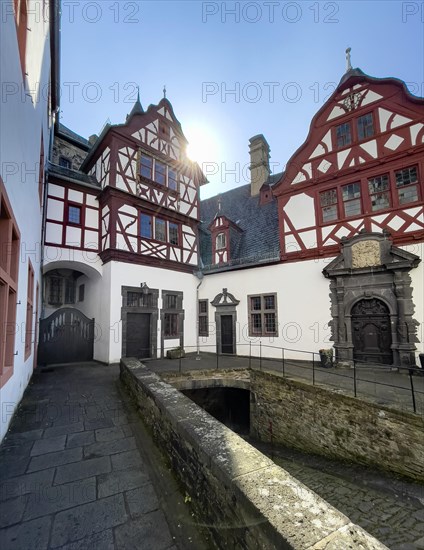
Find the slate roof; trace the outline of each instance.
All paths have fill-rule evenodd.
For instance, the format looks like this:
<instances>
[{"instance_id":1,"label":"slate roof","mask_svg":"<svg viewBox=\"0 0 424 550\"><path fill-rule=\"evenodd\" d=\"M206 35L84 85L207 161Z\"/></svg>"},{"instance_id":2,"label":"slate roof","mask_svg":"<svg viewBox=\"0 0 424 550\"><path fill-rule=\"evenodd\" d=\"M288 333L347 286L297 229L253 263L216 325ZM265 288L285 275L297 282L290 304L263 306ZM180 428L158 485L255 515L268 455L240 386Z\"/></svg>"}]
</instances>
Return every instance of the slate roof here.
<instances>
[{"instance_id":1,"label":"slate roof","mask_svg":"<svg viewBox=\"0 0 424 550\"><path fill-rule=\"evenodd\" d=\"M205 271L220 269L224 266L212 265L212 248L211 235L208 227L220 208L218 202L221 202L221 213L234 223L243 231L239 247L231 261L225 266L230 267L267 263L278 260L280 251L279 246L277 202L274 200L270 203L259 205L259 195L252 197L250 193L250 183L210 198L200 201L200 214L201 224L199 230L201 257ZM274 176L280 178L281 173Z\"/></svg>"},{"instance_id":2,"label":"slate roof","mask_svg":"<svg viewBox=\"0 0 424 550\"><path fill-rule=\"evenodd\" d=\"M48 163L48 167L49 175L54 176L60 177L60 178L79 183L93 187L100 188L100 185L95 177L91 175L86 174L80 171L67 168L52 163Z\"/></svg>"},{"instance_id":3,"label":"slate roof","mask_svg":"<svg viewBox=\"0 0 424 550\"><path fill-rule=\"evenodd\" d=\"M89 141L70 129L61 123L59 123L58 134L68 139L73 141L86 149L88 149L91 147Z\"/></svg>"}]
</instances>

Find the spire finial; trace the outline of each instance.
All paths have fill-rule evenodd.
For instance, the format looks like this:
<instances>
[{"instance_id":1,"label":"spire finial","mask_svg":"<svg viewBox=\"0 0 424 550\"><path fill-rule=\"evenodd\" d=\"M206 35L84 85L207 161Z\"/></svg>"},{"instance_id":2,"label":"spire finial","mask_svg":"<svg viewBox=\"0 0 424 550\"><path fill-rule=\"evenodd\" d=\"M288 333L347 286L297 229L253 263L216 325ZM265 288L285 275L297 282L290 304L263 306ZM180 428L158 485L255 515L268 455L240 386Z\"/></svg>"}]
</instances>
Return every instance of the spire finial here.
<instances>
[{"instance_id":1,"label":"spire finial","mask_svg":"<svg viewBox=\"0 0 424 550\"><path fill-rule=\"evenodd\" d=\"M218 212L220 215L221 211L222 203L221 195L219 195L218 198Z\"/></svg>"},{"instance_id":2,"label":"spire finial","mask_svg":"<svg viewBox=\"0 0 424 550\"><path fill-rule=\"evenodd\" d=\"M163 90L164 98L166 98L166 85L164 84Z\"/></svg>"},{"instance_id":3,"label":"spire finial","mask_svg":"<svg viewBox=\"0 0 424 550\"><path fill-rule=\"evenodd\" d=\"M140 88L138 84L137 87L137 101L140 102Z\"/></svg>"},{"instance_id":4,"label":"spire finial","mask_svg":"<svg viewBox=\"0 0 424 550\"><path fill-rule=\"evenodd\" d=\"M351 59L351 47L348 47L346 50L346 72L352 70Z\"/></svg>"}]
</instances>

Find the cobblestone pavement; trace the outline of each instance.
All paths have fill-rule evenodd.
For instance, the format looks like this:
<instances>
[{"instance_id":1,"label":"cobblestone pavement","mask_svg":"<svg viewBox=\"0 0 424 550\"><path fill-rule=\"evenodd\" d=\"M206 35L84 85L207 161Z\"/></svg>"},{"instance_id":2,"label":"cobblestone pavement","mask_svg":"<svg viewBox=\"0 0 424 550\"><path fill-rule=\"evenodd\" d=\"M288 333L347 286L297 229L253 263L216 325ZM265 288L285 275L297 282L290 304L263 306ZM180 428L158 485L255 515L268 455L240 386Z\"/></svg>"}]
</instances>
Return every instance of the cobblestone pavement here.
<instances>
[{"instance_id":1,"label":"cobblestone pavement","mask_svg":"<svg viewBox=\"0 0 424 550\"><path fill-rule=\"evenodd\" d=\"M121 390L118 382L119 366L107 367L92 363L36 370L10 429L0 448L0 550L40 550L58 548L65 550L110 550L115 549L148 550L207 549L206 545L193 525L193 520L175 483L140 421L135 409Z\"/></svg>"},{"instance_id":2,"label":"cobblestone pavement","mask_svg":"<svg viewBox=\"0 0 424 550\"><path fill-rule=\"evenodd\" d=\"M424 486L406 482L399 479L393 478L357 465L341 463L323 458L307 455L290 449L274 448L267 444L250 442L260 450L271 457L275 462L347 516L355 523L362 527L392 550L424 550Z\"/></svg>"}]
</instances>

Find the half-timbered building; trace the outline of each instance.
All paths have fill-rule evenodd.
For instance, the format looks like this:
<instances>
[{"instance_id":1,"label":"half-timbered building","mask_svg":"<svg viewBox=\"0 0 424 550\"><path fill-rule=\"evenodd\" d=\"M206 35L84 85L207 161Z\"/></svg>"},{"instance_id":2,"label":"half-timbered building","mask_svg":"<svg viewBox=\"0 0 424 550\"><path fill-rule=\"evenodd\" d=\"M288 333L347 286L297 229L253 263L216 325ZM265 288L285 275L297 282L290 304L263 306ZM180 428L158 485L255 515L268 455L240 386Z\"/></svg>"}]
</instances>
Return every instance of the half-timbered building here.
<instances>
[{"instance_id":1,"label":"half-timbered building","mask_svg":"<svg viewBox=\"0 0 424 550\"><path fill-rule=\"evenodd\" d=\"M166 355L167 349L180 346L187 352L198 349L226 354L280 356L284 347L292 357L310 359L313 352L334 346L338 362L350 365L355 361L405 366L415 365L421 348L424 307L422 253L424 237L424 101L411 95L403 82L392 78L378 79L350 66L333 94L313 118L307 140L294 152L283 173L270 174L270 148L262 134L250 138L250 183L200 202L199 187L206 182L198 166L186 157L186 138L167 98L145 110L138 99L124 124L106 125L99 137L93 136L87 141L62 126L50 169L45 228L44 293L40 359L49 362L58 360L63 351L57 336L62 329L68 348L76 351L72 359L93 358L109 363L123 356L154 357ZM94 347L84 345L94 339Z\"/></svg>"}]
</instances>

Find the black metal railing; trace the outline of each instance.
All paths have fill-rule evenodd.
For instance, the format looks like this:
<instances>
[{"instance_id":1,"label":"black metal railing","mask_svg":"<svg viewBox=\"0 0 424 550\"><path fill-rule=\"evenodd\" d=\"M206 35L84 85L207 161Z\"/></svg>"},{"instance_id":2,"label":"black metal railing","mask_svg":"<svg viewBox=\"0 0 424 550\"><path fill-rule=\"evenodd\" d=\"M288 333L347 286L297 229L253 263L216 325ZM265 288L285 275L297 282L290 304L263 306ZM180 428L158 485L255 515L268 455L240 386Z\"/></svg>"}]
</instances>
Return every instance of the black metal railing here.
<instances>
[{"instance_id":1,"label":"black metal railing","mask_svg":"<svg viewBox=\"0 0 424 550\"><path fill-rule=\"evenodd\" d=\"M392 406L424 415L424 375L424 369L416 367L400 367L392 365L372 365L354 360L352 368L322 367L319 352L286 348L253 342L243 343L237 342L237 354L221 353L217 350L215 344L201 344L199 348L195 346L184 346L184 350L174 355L174 360L166 359L166 352L176 347L164 347L165 358L152 357L141 359L150 362L152 369L158 372L177 371L181 373L193 370L255 369L277 372L285 378L294 378L307 381L315 385L326 386L338 391L344 391L356 398L361 397L370 398L383 405Z\"/></svg>"}]
</instances>

